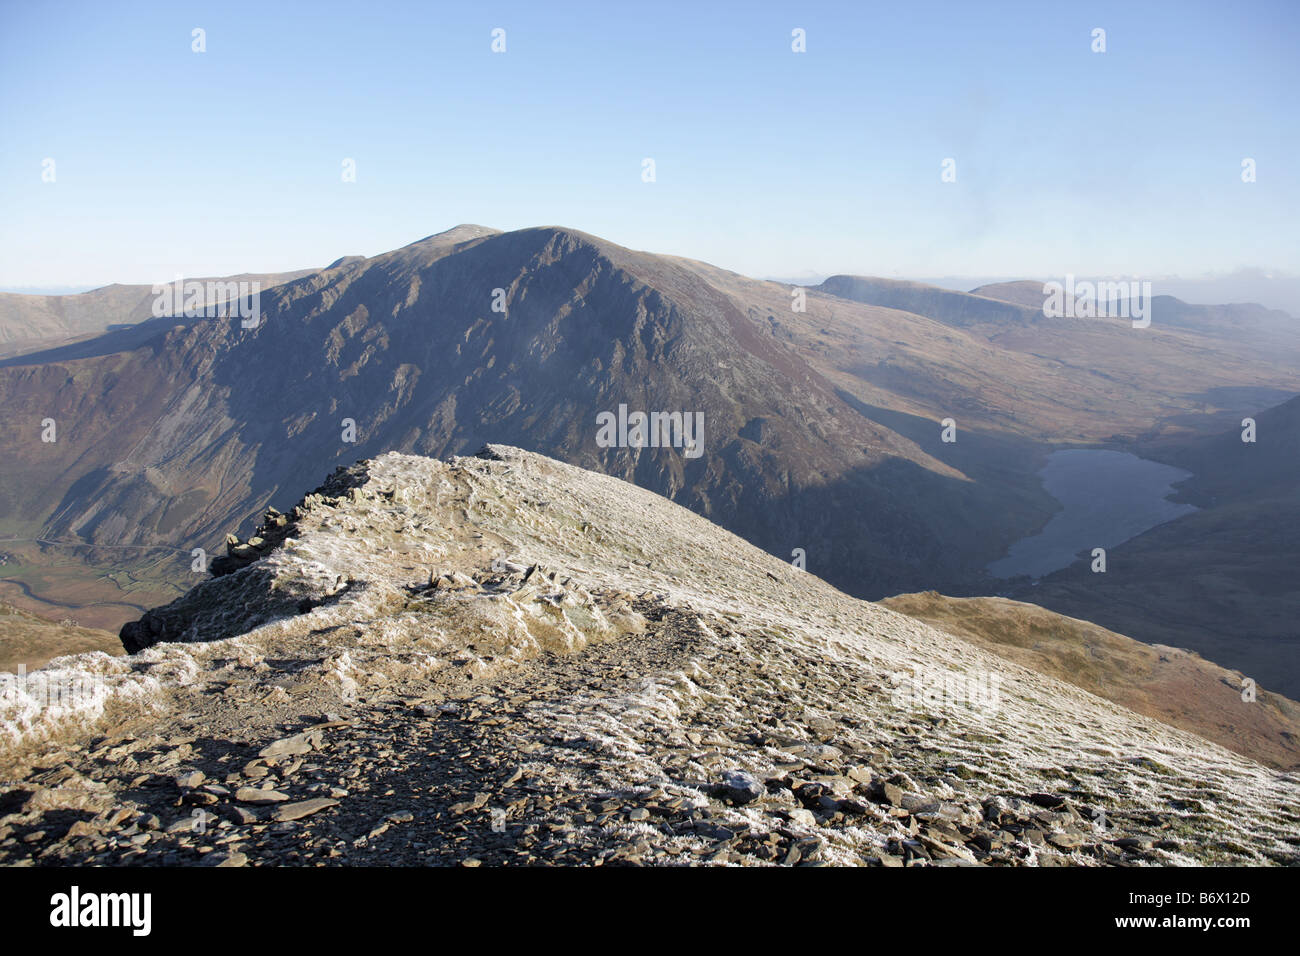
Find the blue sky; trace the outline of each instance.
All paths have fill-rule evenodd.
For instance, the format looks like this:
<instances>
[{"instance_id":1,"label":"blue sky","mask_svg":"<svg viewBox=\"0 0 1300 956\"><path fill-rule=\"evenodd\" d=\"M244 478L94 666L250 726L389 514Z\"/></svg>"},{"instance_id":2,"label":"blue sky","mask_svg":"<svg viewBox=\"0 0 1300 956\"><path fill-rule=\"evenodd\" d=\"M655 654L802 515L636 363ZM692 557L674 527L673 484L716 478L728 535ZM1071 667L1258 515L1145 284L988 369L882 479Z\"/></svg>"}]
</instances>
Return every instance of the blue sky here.
<instances>
[{"instance_id":1,"label":"blue sky","mask_svg":"<svg viewBox=\"0 0 1300 956\"><path fill-rule=\"evenodd\" d=\"M700 258L755 276L845 272L888 275L1206 274L1248 267L1295 272L1300 263L1300 56L1300 3L564 3L22 3L0 0L0 287L65 286L319 266L346 254L374 255L466 221L507 229L542 224L569 225L633 247ZM1241 182L1242 158L1256 159L1258 182ZM506 29L506 53L491 53L491 30ZM790 51L795 27L807 30L807 53ZM1091 52L1094 27L1106 29L1107 53ZM941 183L941 162L954 158L958 181ZM357 182L341 182L343 159L356 160ZM190 50L195 26L206 30L206 53ZM655 159L657 182L640 180L645 157ZM55 183L41 182L44 159L55 159Z\"/></svg>"}]
</instances>

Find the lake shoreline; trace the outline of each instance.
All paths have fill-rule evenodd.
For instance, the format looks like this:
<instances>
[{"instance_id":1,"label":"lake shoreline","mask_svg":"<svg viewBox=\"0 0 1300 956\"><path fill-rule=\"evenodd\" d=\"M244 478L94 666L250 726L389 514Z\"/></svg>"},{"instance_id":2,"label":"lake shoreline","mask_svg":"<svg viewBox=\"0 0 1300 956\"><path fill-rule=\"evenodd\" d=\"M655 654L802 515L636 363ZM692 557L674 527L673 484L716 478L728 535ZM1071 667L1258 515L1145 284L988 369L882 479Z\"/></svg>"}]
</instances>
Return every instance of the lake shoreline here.
<instances>
[{"instance_id":1,"label":"lake shoreline","mask_svg":"<svg viewBox=\"0 0 1300 956\"><path fill-rule=\"evenodd\" d=\"M1003 580L1023 576L1038 579L1069 566L1096 548L1112 548L1161 524L1198 510L1194 505L1167 500L1177 491L1174 486L1191 478L1193 473L1120 450L1067 448L1051 452L1039 474L1045 491L1062 504L1041 530L1012 544L1005 555L985 567L988 574Z\"/></svg>"}]
</instances>

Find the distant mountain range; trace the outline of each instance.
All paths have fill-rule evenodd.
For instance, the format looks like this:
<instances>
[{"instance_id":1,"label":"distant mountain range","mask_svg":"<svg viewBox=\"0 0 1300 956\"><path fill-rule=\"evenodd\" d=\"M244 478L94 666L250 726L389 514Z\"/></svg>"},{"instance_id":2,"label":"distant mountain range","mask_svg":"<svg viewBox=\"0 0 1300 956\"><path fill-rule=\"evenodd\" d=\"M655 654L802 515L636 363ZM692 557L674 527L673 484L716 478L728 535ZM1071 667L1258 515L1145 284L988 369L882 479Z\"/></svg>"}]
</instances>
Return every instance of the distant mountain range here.
<instances>
[{"instance_id":1,"label":"distant mountain range","mask_svg":"<svg viewBox=\"0 0 1300 956\"><path fill-rule=\"evenodd\" d=\"M1157 275L1144 277L1151 281L1156 294L1178 298L1189 303L1257 303L1270 310L1278 310L1300 317L1300 276L1254 269L1244 269L1224 275L1202 278L1187 278ZM1009 277L984 277L962 276L927 277L910 277L910 281L957 291L968 291L997 298L990 290L1003 286L1023 285L1025 289L1037 293L1037 301L1041 304L1041 289L1045 280L1027 280ZM768 277L775 281L795 285L818 285L830 276L811 272ZM1134 278L1097 275L1089 278L1100 279Z\"/></svg>"},{"instance_id":2,"label":"distant mountain range","mask_svg":"<svg viewBox=\"0 0 1300 956\"><path fill-rule=\"evenodd\" d=\"M1015 541L1040 529L1057 507L1036 476L1047 453L1063 445L1159 449L1168 457L1300 392L1300 329L1288 315L1253 305L1199 306L1157 296L1149 329L1118 319L1049 319L1020 285L966 292L895 280L837 275L806 291L742 276L701 262L630 250L573 229L546 227L506 232L464 225L376 257L350 256L311 274L266 277L255 329L229 318L152 317L152 298L119 291L79 315L66 303L0 296L0 328L9 341L45 346L0 359L0 547L12 554L1 583L10 600L94 626L113 627L195 582L193 548L217 555L230 531L247 535L266 506L287 507L332 467L393 450L440 458L501 441L626 479L681 503L787 561L803 556L809 569L852 594L870 598L929 588L960 595L997 593L1006 587L983 571ZM703 455L692 459L678 447L607 447L598 440L598 416L621 411L703 416ZM1104 598L1079 591L1068 614L1103 621ZM1192 624L1160 642L1200 649L1217 640ZM1137 614L1122 630L1141 639L1160 630ZM46 420L56 423L57 442L41 441ZM1215 660L1238 667L1228 648Z\"/></svg>"},{"instance_id":3,"label":"distant mountain range","mask_svg":"<svg viewBox=\"0 0 1300 956\"><path fill-rule=\"evenodd\" d=\"M48 347L59 342L72 341L99 334L114 328L138 324L153 318L154 286L114 284L82 293L57 295L0 292L0 358ZM201 283L256 282L264 289L311 274L316 270L272 274L244 274L217 279L207 278L189 280Z\"/></svg>"}]
</instances>

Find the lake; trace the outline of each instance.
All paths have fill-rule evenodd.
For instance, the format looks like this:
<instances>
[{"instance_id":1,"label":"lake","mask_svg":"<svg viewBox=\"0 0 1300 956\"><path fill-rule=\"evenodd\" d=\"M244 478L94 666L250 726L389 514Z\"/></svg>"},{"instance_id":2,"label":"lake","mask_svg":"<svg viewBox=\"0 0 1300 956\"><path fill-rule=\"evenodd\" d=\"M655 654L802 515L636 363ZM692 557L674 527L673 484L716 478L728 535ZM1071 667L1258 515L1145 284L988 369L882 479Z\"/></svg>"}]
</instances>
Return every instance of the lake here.
<instances>
[{"instance_id":1,"label":"lake","mask_svg":"<svg viewBox=\"0 0 1300 956\"><path fill-rule=\"evenodd\" d=\"M1023 574L1038 578L1076 562L1080 550L1091 554L1093 547L1111 548L1155 526L1197 510L1194 506L1166 501L1174 484L1191 476L1190 472L1126 453L1107 450L1076 449L1052 452L1040 474L1045 490L1063 505L1039 533L1012 544L1006 556L988 565L988 572L1001 579Z\"/></svg>"}]
</instances>

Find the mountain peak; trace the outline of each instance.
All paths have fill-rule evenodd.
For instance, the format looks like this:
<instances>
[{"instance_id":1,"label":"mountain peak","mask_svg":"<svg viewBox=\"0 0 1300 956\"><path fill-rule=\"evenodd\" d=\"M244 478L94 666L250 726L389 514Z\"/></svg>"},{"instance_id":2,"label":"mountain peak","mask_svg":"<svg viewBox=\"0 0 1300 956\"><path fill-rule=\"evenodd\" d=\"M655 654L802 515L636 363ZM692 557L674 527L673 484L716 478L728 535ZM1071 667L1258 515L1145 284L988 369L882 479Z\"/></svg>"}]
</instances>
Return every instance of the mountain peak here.
<instances>
[{"instance_id":1,"label":"mountain peak","mask_svg":"<svg viewBox=\"0 0 1300 956\"><path fill-rule=\"evenodd\" d=\"M453 245L478 239L502 234L500 230L480 225L465 223L426 237L409 244L409 246L442 246Z\"/></svg>"}]
</instances>

